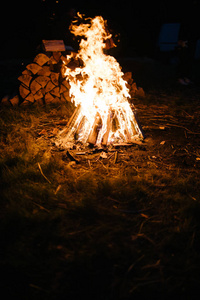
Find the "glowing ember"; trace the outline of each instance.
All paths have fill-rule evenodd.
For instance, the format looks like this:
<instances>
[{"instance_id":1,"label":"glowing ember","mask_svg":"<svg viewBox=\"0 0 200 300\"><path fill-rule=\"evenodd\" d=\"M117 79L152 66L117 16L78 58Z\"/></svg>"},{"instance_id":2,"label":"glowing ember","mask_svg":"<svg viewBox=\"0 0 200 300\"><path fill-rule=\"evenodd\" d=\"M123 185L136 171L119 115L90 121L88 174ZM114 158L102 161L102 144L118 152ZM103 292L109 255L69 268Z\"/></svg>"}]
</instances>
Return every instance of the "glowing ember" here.
<instances>
[{"instance_id":1,"label":"glowing ember","mask_svg":"<svg viewBox=\"0 0 200 300\"><path fill-rule=\"evenodd\" d=\"M83 66L77 67L73 70L66 65L64 71L70 83L70 95L72 100L77 108L68 125L60 134L62 137L62 144L67 147L70 142L79 141L83 143L100 144L106 145L112 143L130 142L138 138L142 138L142 134L128 100L130 97L129 91L126 86L126 82L123 78L123 73L119 64L114 57L105 54L104 50L106 46L106 41L112 37L106 29L106 22L100 15L92 19L90 18L84 19L82 15L78 14L79 20L83 21L79 26L78 21L73 22L70 28L71 32L76 36L81 36L80 49L75 58L82 61ZM69 61L73 57L67 56Z\"/></svg>"}]
</instances>

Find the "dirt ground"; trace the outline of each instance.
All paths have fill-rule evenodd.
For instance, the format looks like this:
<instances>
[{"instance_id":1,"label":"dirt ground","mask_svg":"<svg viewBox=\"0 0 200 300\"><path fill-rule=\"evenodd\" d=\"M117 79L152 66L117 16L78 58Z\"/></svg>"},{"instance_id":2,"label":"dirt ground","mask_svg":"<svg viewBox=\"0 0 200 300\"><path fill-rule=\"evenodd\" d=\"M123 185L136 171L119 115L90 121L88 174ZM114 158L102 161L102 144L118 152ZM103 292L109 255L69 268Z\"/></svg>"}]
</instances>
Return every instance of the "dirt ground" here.
<instances>
[{"instance_id":1,"label":"dirt ground","mask_svg":"<svg viewBox=\"0 0 200 300\"><path fill-rule=\"evenodd\" d=\"M60 149L55 144L56 135L66 124L72 112L72 106L68 104L59 106L20 108L0 107L0 156L1 224L0 228L1 242L1 289L8 297L24 299L79 299L84 296L90 299L148 299L167 299L172 295L182 299L197 299L200 281L199 249L200 243L200 224L199 220L200 206L199 190L200 150L200 89L197 83L190 87L179 87L175 82L175 74L169 75L168 70L157 68L150 71L148 62L146 79L139 66L136 76L140 85L145 87L146 97L132 99L145 135L144 141L140 144L100 149L74 149L70 151ZM127 63L124 69L133 71ZM160 77L160 82L152 80Z\"/></svg>"}]
</instances>

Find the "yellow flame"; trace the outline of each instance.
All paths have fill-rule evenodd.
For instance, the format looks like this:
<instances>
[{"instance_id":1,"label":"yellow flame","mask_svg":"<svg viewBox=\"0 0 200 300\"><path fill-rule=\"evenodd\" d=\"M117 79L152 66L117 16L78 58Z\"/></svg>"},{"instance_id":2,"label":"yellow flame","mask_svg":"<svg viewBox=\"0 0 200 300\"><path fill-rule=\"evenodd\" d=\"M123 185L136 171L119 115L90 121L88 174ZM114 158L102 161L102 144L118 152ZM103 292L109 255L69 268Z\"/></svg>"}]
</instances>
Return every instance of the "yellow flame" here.
<instances>
[{"instance_id":1,"label":"yellow flame","mask_svg":"<svg viewBox=\"0 0 200 300\"><path fill-rule=\"evenodd\" d=\"M117 141L130 141L141 134L128 100L130 96L125 80L123 80L123 73L119 64L114 57L104 54L106 44L106 40L113 36L106 30L106 22L100 15L93 19L89 18L85 19L78 13L79 19L85 20L80 24L76 22L72 23L70 30L76 36L82 37L80 44L80 49L77 55L83 62L83 66L78 67L73 70L65 66L65 75L68 75L70 86L70 95L76 106L80 106L79 115L77 119L76 126L82 121L82 129L79 133L78 140L86 143L95 121L100 128L97 139L96 144L101 144L104 135L108 132L107 143ZM111 123L115 124L115 126L111 126Z\"/></svg>"}]
</instances>

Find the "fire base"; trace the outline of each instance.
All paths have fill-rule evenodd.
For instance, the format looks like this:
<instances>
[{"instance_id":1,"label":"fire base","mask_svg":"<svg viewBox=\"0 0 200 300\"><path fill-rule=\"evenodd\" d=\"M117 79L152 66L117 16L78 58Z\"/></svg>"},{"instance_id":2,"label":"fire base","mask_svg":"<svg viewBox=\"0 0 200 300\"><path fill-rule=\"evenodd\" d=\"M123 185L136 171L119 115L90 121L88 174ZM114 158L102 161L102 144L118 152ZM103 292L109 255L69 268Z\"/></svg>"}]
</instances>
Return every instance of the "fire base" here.
<instances>
[{"instance_id":1,"label":"fire base","mask_svg":"<svg viewBox=\"0 0 200 300\"><path fill-rule=\"evenodd\" d=\"M105 147L111 145L120 145L136 143L140 143L144 139L144 135L141 127L137 118L136 111L134 109L133 113L131 122L126 119L126 111L121 110L117 112L117 113L111 109L107 115L107 120L105 126L102 123L101 117L97 111L92 120L88 121L86 117L82 112L81 106L79 104L74 111L66 127L59 133L58 138L56 144L63 148L68 149L72 149L74 146L76 144L94 147L95 146ZM123 131L120 127L123 122ZM105 130L102 128L106 128Z\"/></svg>"}]
</instances>

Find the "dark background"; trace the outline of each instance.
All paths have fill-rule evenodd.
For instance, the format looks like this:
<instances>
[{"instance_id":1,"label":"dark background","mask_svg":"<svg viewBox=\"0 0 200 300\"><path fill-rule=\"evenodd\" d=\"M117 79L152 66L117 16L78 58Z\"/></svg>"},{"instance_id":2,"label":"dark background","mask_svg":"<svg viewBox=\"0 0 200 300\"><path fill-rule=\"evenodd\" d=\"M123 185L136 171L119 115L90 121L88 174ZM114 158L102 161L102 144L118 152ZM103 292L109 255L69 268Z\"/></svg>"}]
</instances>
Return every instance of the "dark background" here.
<instances>
[{"instance_id":1,"label":"dark background","mask_svg":"<svg viewBox=\"0 0 200 300\"><path fill-rule=\"evenodd\" d=\"M73 43L68 30L70 22L69 12L71 8L92 17L96 15L101 15L108 20L108 25L112 30L114 36L117 35L116 42L120 38L118 45L117 55L124 56L145 55L152 58L155 54L156 43L161 25L168 22L180 22L186 29L187 33L192 39L196 39L200 37L200 24L199 20L200 10L200 0L195 0L175 1L171 0L149 1L144 0L136 1L88 1L48 0L30 0L26 2L22 1L8 1L1 7L1 59L15 57L30 57L34 55L38 46L42 39L63 39L68 45Z\"/></svg>"}]
</instances>

